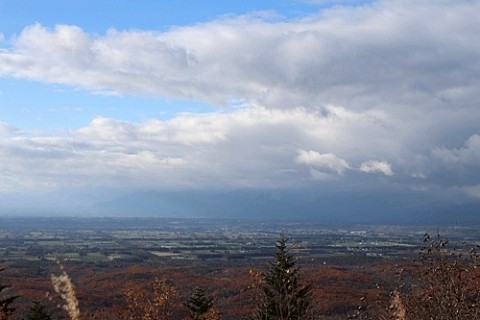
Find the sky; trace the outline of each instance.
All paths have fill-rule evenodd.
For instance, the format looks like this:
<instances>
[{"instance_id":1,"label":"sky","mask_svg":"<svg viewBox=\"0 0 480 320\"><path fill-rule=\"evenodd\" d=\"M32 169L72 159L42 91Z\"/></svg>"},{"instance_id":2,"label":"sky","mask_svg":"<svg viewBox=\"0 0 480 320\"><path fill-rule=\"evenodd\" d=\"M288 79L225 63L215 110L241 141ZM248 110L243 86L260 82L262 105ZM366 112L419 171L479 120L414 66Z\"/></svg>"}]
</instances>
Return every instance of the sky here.
<instances>
[{"instance_id":1,"label":"sky","mask_svg":"<svg viewBox=\"0 0 480 320\"><path fill-rule=\"evenodd\" d=\"M372 203L378 203L377 214L387 216L392 209L399 214L440 211L452 217L467 206L470 215L480 215L480 1L470 0L367 1L289 0L265 1L120 1L0 0L0 200L0 214L64 212L98 207L102 199L110 201L133 194L163 192L215 194L248 192L267 197L248 196L249 208L258 207L274 218L278 198L288 194L311 199L307 216L347 214L367 215ZM228 202L219 202L228 217ZM294 217L300 212L285 212L279 214ZM352 205L343 205L353 199L364 199ZM295 200L287 196L282 203ZM195 205L188 209L195 215Z\"/></svg>"}]
</instances>

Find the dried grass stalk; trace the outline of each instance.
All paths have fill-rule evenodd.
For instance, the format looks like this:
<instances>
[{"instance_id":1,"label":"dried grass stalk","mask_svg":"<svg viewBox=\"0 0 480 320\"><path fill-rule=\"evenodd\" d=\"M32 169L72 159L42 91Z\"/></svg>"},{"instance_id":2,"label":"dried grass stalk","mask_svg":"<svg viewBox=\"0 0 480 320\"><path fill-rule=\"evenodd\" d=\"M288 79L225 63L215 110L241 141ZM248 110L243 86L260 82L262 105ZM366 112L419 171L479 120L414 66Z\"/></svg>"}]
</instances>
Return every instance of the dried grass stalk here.
<instances>
[{"instance_id":1,"label":"dried grass stalk","mask_svg":"<svg viewBox=\"0 0 480 320\"><path fill-rule=\"evenodd\" d=\"M62 307L68 314L71 320L80 320L80 313L78 301L76 297L74 286L70 278L64 270L60 276L51 275L51 281L54 289L57 294L63 299L64 303Z\"/></svg>"},{"instance_id":2,"label":"dried grass stalk","mask_svg":"<svg viewBox=\"0 0 480 320\"><path fill-rule=\"evenodd\" d=\"M394 320L406 320L406 310L399 293L396 289L393 293L393 295L390 306L391 314Z\"/></svg>"}]
</instances>

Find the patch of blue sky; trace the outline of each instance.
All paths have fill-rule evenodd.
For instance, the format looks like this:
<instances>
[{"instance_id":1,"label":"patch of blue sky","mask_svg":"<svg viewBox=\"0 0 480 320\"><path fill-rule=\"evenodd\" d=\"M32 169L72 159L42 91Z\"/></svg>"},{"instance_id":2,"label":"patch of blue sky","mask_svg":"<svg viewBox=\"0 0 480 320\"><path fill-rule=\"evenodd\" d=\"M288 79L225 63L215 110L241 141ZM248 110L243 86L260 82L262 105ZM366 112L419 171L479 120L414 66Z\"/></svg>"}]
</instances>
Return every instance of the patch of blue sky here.
<instances>
[{"instance_id":1,"label":"patch of blue sky","mask_svg":"<svg viewBox=\"0 0 480 320\"><path fill-rule=\"evenodd\" d=\"M60 129L76 129L86 125L96 117L104 117L136 123L140 123L152 118L166 120L171 118L180 112L200 113L218 111L218 108L199 102L183 100L169 100L157 97L120 96L94 95L88 91L65 86L46 84L25 80L15 80L11 78L0 77L0 122L4 122L20 129L56 130Z\"/></svg>"},{"instance_id":2,"label":"patch of blue sky","mask_svg":"<svg viewBox=\"0 0 480 320\"><path fill-rule=\"evenodd\" d=\"M338 3L361 5L369 1L360 0L356 1L272 0L221 0L207 0L203 1L195 0L169 1L145 0L139 1L95 0L69 1L61 0L0 0L0 31L7 39L15 36L26 26L39 23L46 27L51 28L58 24L76 25L88 32L103 34L107 29L114 28L120 30L151 30L164 31L174 26L188 25L210 21L223 16L234 15L242 15L264 11L275 12L279 18L293 19L317 12L326 7L334 6Z\"/></svg>"}]
</instances>

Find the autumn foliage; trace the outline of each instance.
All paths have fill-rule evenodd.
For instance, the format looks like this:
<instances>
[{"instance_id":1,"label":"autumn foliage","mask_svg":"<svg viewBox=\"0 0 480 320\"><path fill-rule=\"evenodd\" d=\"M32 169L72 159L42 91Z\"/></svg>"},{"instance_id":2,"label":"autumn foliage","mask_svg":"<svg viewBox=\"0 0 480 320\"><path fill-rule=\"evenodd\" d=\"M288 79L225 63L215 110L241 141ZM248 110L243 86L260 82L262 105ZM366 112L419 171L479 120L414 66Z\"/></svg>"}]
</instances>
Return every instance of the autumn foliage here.
<instances>
[{"instance_id":1,"label":"autumn foliage","mask_svg":"<svg viewBox=\"0 0 480 320\"><path fill-rule=\"evenodd\" d=\"M463 320L480 319L480 267L479 263L478 246L467 250L464 246L460 248L451 247L449 241L440 237L432 238L426 233L423 241L425 245L421 251L419 261L398 269L399 280L395 288L388 297L378 295L373 304L362 306L349 318L353 319L406 320Z\"/></svg>"},{"instance_id":2,"label":"autumn foliage","mask_svg":"<svg viewBox=\"0 0 480 320\"><path fill-rule=\"evenodd\" d=\"M120 315L121 319L130 320L147 320L170 319L175 312L175 307L179 305L180 301L180 296L174 287L168 283L167 278L156 278L151 288L142 288L136 287L134 283L129 283L125 290L126 306L126 310Z\"/></svg>"},{"instance_id":3,"label":"autumn foliage","mask_svg":"<svg viewBox=\"0 0 480 320\"><path fill-rule=\"evenodd\" d=\"M466 251L465 246L457 247L438 237L433 239L426 235L423 249L415 261L385 262L367 265L333 266L303 261L289 254L286 239L277 242L272 262L257 261L256 265L218 266L197 262L189 268L185 267L123 266L102 269L70 263L58 272L58 264L49 265L51 284L47 272L31 270L26 266L11 264L1 275L0 283L6 283L15 290L0 285L1 320L37 319L28 316L33 313L31 301L42 301L42 313L49 319L114 320L168 320L273 319L296 319L343 320L348 319L399 320L453 320L480 319L480 269L478 265L477 247Z\"/></svg>"}]
</instances>

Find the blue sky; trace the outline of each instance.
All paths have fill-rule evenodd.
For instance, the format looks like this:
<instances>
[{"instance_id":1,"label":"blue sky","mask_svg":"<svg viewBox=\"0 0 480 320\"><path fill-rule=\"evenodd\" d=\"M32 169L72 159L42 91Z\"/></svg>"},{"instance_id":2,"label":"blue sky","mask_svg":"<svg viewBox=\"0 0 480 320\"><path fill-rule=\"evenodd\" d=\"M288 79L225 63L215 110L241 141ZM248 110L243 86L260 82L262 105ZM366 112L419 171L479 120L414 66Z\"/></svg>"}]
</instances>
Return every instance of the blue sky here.
<instances>
[{"instance_id":1,"label":"blue sky","mask_svg":"<svg viewBox=\"0 0 480 320\"><path fill-rule=\"evenodd\" d=\"M86 32L104 33L109 27L123 30L134 29L165 31L175 26L189 25L198 23L207 22L222 16L251 14L253 12L269 11L283 18L294 18L301 17L307 14L317 12L319 8L333 5L332 3L320 4L288 0L264 1L247 0L243 1L229 0L219 2L210 0L204 1L184 0L180 2L154 1L114 1L104 0L100 1L88 0L80 2L74 2L58 0L52 0L40 1L28 0L10 1L1 1L2 19L1 25L6 36L19 33L25 26L37 22L48 27L53 27L57 24L72 24L81 26Z\"/></svg>"},{"instance_id":2,"label":"blue sky","mask_svg":"<svg viewBox=\"0 0 480 320\"><path fill-rule=\"evenodd\" d=\"M47 212L52 209L69 211L65 198L74 203L98 204L98 196L126 195L139 192L209 190L238 192L242 190L276 191L311 190L311 199L344 192L345 200L362 195L370 202L393 203L405 213L441 201L446 208L461 205L480 206L480 113L479 109L480 75L479 1L329 1L325 0L233 1L120 1L0 1L0 195L4 200L2 212Z\"/></svg>"}]
</instances>

